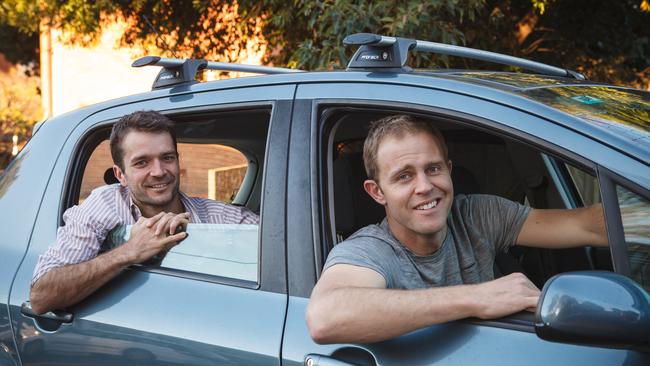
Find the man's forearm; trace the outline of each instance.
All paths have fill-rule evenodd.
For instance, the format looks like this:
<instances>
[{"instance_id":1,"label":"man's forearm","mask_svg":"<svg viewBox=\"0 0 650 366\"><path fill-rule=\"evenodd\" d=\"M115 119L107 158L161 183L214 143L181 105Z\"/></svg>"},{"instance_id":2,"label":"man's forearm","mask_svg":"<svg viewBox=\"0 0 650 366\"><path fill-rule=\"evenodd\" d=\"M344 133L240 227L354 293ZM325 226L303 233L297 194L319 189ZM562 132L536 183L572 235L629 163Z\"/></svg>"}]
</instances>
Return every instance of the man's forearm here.
<instances>
[{"instance_id":1,"label":"man's forearm","mask_svg":"<svg viewBox=\"0 0 650 366\"><path fill-rule=\"evenodd\" d=\"M316 301L311 301L307 311L307 320L312 337L319 343L374 342L388 339L433 324L464 318L475 315L475 306L468 294L469 286L450 287L415 290L392 290L372 288L348 287L337 288L329 292Z\"/></svg>"},{"instance_id":2,"label":"man's forearm","mask_svg":"<svg viewBox=\"0 0 650 366\"><path fill-rule=\"evenodd\" d=\"M584 219L588 226L588 230L593 234L593 238L591 244L595 246L608 246L608 240L607 235L605 218L602 204L594 204L585 208L587 217Z\"/></svg>"},{"instance_id":3,"label":"man's forearm","mask_svg":"<svg viewBox=\"0 0 650 366\"><path fill-rule=\"evenodd\" d=\"M322 287L316 286L308 307L306 316L309 330L313 339L319 343L362 343L386 340L426 326L469 317L488 319L498 318L517 312L535 307L539 297L539 290L522 273L514 273L498 279L478 284L443 287L415 290L397 290L381 288L348 286L332 287L331 283Z\"/></svg>"},{"instance_id":4,"label":"man's forearm","mask_svg":"<svg viewBox=\"0 0 650 366\"><path fill-rule=\"evenodd\" d=\"M30 302L33 310L38 314L76 304L88 296L118 274L130 263L127 257L121 251L116 249L88 261L77 264L52 269L35 282L30 293Z\"/></svg>"}]
</instances>

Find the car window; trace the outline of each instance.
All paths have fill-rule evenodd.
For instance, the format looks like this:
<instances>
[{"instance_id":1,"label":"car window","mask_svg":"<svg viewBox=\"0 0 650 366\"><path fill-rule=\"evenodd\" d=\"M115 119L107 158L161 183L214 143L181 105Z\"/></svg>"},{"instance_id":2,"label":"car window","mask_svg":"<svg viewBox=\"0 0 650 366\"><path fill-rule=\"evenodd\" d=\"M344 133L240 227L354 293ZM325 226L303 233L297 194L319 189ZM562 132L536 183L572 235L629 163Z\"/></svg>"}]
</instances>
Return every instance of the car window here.
<instances>
[{"instance_id":1,"label":"car window","mask_svg":"<svg viewBox=\"0 0 650 366\"><path fill-rule=\"evenodd\" d=\"M180 191L190 197L212 200L237 206L236 210L247 210L259 216L261 207L261 190L263 166L270 115L270 111L229 111L224 113L172 116L176 124L180 170ZM215 276L258 283L259 246L259 228L257 224L209 223L192 222L185 228L188 233L188 238L167 252L159 254L140 268L148 270L176 271L178 275L201 276ZM83 170L78 183L78 200L73 200L69 205L82 204L96 187L118 183L112 171L113 163L106 129L96 134L101 139L89 137L88 144L93 146L85 162L80 161L79 165ZM100 252L110 251L128 240L131 226L124 224L111 229L101 247ZM211 216L210 209L206 209L206 215Z\"/></svg>"},{"instance_id":2,"label":"car window","mask_svg":"<svg viewBox=\"0 0 650 366\"><path fill-rule=\"evenodd\" d=\"M617 193L628 252L629 265L632 278L645 288L647 292L650 291L650 200L634 193L621 186L617 186Z\"/></svg>"},{"instance_id":3,"label":"car window","mask_svg":"<svg viewBox=\"0 0 650 366\"><path fill-rule=\"evenodd\" d=\"M569 164L565 164L568 171L579 196L585 207L596 203L601 203L600 191L598 181L596 177L584 171Z\"/></svg>"},{"instance_id":4,"label":"car window","mask_svg":"<svg viewBox=\"0 0 650 366\"><path fill-rule=\"evenodd\" d=\"M257 281L257 273L258 251L257 247L258 225L240 224L188 224L186 230L189 236L182 243L171 248L168 252L159 254L150 261L148 265L169 269L173 269L250 281ZM120 245L130 238L131 225L117 227L109 235L103 246L102 250L106 251Z\"/></svg>"},{"instance_id":5,"label":"car window","mask_svg":"<svg viewBox=\"0 0 650 366\"><path fill-rule=\"evenodd\" d=\"M522 140L494 132L482 131L449 119L442 120L434 116L420 115L424 119L440 129L446 141L448 156L454 166L451 172L454 195L493 195L536 208L558 209L575 207L573 203L590 204L600 202L598 183L594 176L577 168L573 169L567 182L563 181L547 151L543 151ZM366 225L375 224L382 221L385 216L384 207L374 202L364 190L363 183L366 178L362 155L363 145L370 122L394 112L379 113L375 110L346 112L338 112L332 108L324 115L332 126L332 136L322 136L330 141L329 150L322 153L328 159L322 164L330 169L327 174L331 177L326 186L329 192L328 208L324 208L330 223L329 231L323 241L329 246L323 249L323 261L332 248ZM521 271L540 288L551 277L562 272L593 269L611 269L610 248L574 248L553 250L514 246L505 253L498 253L495 259L494 276L498 277Z\"/></svg>"},{"instance_id":6,"label":"car window","mask_svg":"<svg viewBox=\"0 0 650 366\"><path fill-rule=\"evenodd\" d=\"M592 174L571 164L564 162L564 166L568 173L568 177L572 186L575 190L574 192L575 196L573 201L576 207L585 206L589 206L602 203L600 192L600 186L597 178ZM612 256L611 251L609 247L589 247L584 249L590 254L591 266L594 269L613 271ZM567 195L571 195L571 189L568 189Z\"/></svg>"}]
</instances>

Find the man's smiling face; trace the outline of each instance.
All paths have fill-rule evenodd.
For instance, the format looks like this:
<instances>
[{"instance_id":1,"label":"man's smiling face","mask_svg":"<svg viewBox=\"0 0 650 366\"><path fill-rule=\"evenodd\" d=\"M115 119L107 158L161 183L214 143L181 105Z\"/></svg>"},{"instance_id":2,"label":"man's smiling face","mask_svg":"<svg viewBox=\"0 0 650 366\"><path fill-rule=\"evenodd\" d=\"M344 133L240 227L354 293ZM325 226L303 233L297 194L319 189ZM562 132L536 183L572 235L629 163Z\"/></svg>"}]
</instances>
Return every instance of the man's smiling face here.
<instances>
[{"instance_id":1,"label":"man's smiling face","mask_svg":"<svg viewBox=\"0 0 650 366\"><path fill-rule=\"evenodd\" d=\"M178 157L172 138L168 133L154 133L135 131L130 131L121 142L121 148L123 155L123 171L116 166L116 176L122 185L129 188L134 202L146 217L151 216L161 211L170 212L179 199L179 175L180 171Z\"/></svg>"},{"instance_id":2,"label":"man's smiling face","mask_svg":"<svg viewBox=\"0 0 650 366\"><path fill-rule=\"evenodd\" d=\"M406 133L402 136L388 136L383 139L378 147L376 160L378 170L377 181L369 180L364 183L367 192L379 203L384 205L389 226L393 235L409 248L419 254L425 254L422 249L429 248L433 251L437 250L446 236L447 220L453 200L453 187L451 179L451 161L446 161L437 141L432 135L425 132Z\"/></svg>"}]
</instances>

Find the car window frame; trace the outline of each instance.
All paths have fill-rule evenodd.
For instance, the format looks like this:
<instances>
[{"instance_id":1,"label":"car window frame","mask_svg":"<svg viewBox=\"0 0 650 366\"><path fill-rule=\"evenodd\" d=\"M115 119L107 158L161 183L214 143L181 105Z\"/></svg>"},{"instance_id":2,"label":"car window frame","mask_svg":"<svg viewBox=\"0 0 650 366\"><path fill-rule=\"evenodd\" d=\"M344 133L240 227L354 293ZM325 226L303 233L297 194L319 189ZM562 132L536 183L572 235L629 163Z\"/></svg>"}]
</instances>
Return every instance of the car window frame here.
<instances>
[{"instance_id":1,"label":"car window frame","mask_svg":"<svg viewBox=\"0 0 650 366\"><path fill-rule=\"evenodd\" d=\"M318 241L314 240L313 257L316 274L315 284L321 274L326 256L326 250L334 245L336 238L331 232L337 230L331 226L332 219L328 216L334 214L332 189L333 185L331 155L332 157L332 127L322 121L323 111L331 107L348 108L361 108L423 115L450 120L458 124L507 139L515 140L546 156L552 161L557 160L569 162L575 166L591 173L600 181L601 174L597 163L567 149L508 125L485 118L453 110L447 110L443 108L400 102L354 99L324 98L311 100L311 126L313 126L312 137L312 160L317 172L313 174L316 181L317 191L314 199L321 202L320 207L315 207L312 214L320 218L318 221L321 228ZM521 312L497 319L487 320L472 318L462 320L463 322L527 332L534 332L534 313ZM617 233L607 234L617 237ZM613 243L610 239L610 249ZM520 111L527 114L531 113Z\"/></svg>"},{"instance_id":2,"label":"car window frame","mask_svg":"<svg viewBox=\"0 0 650 366\"><path fill-rule=\"evenodd\" d=\"M271 131L278 112L277 107L280 101L260 101L258 102L230 103L221 105L192 107L169 110L159 110L159 112L172 118L198 112L205 113L218 113L258 110L268 111L268 116L267 134L265 142L264 160L261 165L256 160L255 169L257 174L262 170L260 193L260 222L258 231L258 250L257 254L258 280L253 281L188 271L180 269L154 266L144 263L131 265L127 269L184 278L257 290L263 288L262 262L263 254L263 239L262 222L264 199L266 167L269 157L269 148L271 137ZM95 148L110 135L111 128L119 118L111 118L97 122L89 127L76 141L72 150L74 154L68 162L59 207L57 226L63 225L63 214L65 210L78 202L82 178L87 163ZM284 293L284 287L276 284L269 287L273 292ZM243 151L236 149L250 159ZM247 198L248 201L252 193L252 189ZM242 185L247 182L245 177ZM247 171L246 176L251 172Z\"/></svg>"},{"instance_id":3,"label":"car window frame","mask_svg":"<svg viewBox=\"0 0 650 366\"><path fill-rule=\"evenodd\" d=\"M625 233L623 225L616 186L621 186L629 191L646 199L650 199L650 190L645 188L631 180L621 176L602 166L598 166L599 181L601 186L601 195L605 211L606 221L608 228L608 234L610 242L610 247L612 251L612 262L615 272L625 276L630 277L631 273L629 262L627 244L625 240ZM613 239L616 245L611 245Z\"/></svg>"},{"instance_id":4,"label":"car window frame","mask_svg":"<svg viewBox=\"0 0 650 366\"><path fill-rule=\"evenodd\" d=\"M392 102L368 100L320 99L314 101L314 112L312 116L312 124L316 125L318 131L312 142L318 152L313 158L317 160L319 183L319 199L327 209L323 208L321 213L313 212L321 218L321 224L323 228L329 228L326 236L321 235L321 248L315 248L315 261L317 268L317 275L320 276L325 255L322 249L328 244L330 249L335 242L335 237L331 232L336 228L330 228L329 223L333 221L328 216L333 214L333 199L329 193L332 189L331 162L326 160L332 155L330 150L325 151L322 149L331 149L330 137L322 138L332 131L330 126L325 126L321 120L322 111L326 108L336 107L345 108L355 108L391 111L398 113L420 114L452 121L453 123L508 139L515 140L552 158L568 161L589 172L596 173L597 164L577 154L537 137L503 124L480 117L456 111L442 109L442 108L397 102ZM326 144L323 144L324 140L328 140Z\"/></svg>"}]
</instances>

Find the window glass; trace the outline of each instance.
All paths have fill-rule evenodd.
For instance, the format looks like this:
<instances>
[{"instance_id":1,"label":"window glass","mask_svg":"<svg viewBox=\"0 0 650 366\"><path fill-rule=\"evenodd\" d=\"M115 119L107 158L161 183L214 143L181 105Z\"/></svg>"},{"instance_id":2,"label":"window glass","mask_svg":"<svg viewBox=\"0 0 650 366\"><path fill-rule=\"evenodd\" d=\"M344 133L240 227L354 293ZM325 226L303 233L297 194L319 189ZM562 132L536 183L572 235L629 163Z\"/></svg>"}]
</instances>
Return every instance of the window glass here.
<instances>
[{"instance_id":1,"label":"window glass","mask_svg":"<svg viewBox=\"0 0 650 366\"><path fill-rule=\"evenodd\" d=\"M620 186L617 186L617 195L620 208L627 247L631 273L632 278L640 284L648 291L650 291L650 201Z\"/></svg>"},{"instance_id":2,"label":"window glass","mask_svg":"<svg viewBox=\"0 0 650 366\"><path fill-rule=\"evenodd\" d=\"M170 249L167 253L160 254L148 263L163 268L174 269L251 281L257 281L258 244L258 225L236 224L189 224L186 229L189 236L179 244ZM112 231L101 249L107 251L123 243L130 238L131 225L117 227Z\"/></svg>"},{"instance_id":3,"label":"window glass","mask_svg":"<svg viewBox=\"0 0 650 366\"><path fill-rule=\"evenodd\" d=\"M595 176L585 172L568 164L566 164L567 169L584 205L587 206L601 202L600 191L598 181Z\"/></svg>"}]
</instances>

